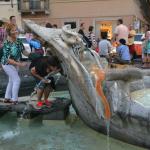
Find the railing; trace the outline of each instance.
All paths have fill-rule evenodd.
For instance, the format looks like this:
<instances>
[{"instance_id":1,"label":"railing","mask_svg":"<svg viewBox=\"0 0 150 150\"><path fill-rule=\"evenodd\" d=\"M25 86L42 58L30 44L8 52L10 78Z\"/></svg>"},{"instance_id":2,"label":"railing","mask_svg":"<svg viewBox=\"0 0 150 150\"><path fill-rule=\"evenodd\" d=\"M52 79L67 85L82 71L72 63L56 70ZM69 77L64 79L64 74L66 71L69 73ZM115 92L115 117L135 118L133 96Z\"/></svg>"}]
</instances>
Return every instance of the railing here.
<instances>
[{"instance_id":1,"label":"railing","mask_svg":"<svg viewBox=\"0 0 150 150\"><path fill-rule=\"evenodd\" d=\"M44 12L49 11L49 0L18 0L18 10L23 13L28 12Z\"/></svg>"}]
</instances>

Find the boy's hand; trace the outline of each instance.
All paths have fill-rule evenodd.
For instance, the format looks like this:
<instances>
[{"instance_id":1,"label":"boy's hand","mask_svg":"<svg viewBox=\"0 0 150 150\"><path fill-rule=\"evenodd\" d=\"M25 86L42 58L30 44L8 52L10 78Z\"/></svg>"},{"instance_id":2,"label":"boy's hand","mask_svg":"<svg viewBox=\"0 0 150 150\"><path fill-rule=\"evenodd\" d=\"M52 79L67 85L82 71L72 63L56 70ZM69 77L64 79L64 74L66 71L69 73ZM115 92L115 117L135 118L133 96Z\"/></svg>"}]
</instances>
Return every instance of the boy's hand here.
<instances>
[{"instance_id":1,"label":"boy's hand","mask_svg":"<svg viewBox=\"0 0 150 150\"><path fill-rule=\"evenodd\" d=\"M47 79L43 79L42 81L47 84L52 82L50 81L52 80Z\"/></svg>"},{"instance_id":2,"label":"boy's hand","mask_svg":"<svg viewBox=\"0 0 150 150\"><path fill-rule=\"evenodd\" d=\"M27 66L27 63L26 62L20 62L15 65L18 65L19 67L23 67Z\"/></svg>"}]
</instances>

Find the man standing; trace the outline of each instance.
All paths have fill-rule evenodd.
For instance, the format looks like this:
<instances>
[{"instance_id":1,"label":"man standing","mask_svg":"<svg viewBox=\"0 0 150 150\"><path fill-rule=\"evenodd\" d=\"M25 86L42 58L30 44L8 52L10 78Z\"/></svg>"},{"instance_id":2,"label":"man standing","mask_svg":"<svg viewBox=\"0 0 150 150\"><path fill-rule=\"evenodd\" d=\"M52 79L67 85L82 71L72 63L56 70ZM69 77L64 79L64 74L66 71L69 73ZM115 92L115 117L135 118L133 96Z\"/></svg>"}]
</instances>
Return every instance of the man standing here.
<instances>
[{"instance_id":1,"label":"man standing","mask_svg":"<svg viewBox=\"0 0 150 150\"><path fill-rule=\"evenodd\" d=\"M86 24L82 23L80 24L80 28L78 32L80 34L84 37L85 35L84 31L85 27L85 25Z\"/></svg>"},{"instance_id":2,"label":"man standing","mask_svg":"<svg viewBox=\"0 0 150 150\"><path fill-rule=\"evenodd\" d=\"M115 31L114 35L115 33L114 37L117 42L119 42L120 39L125 39L127 44L128 42L129 31L127 26L123 24L123 20L121 19L119 19L117 23L117 28L116 26Z\"/></svg>"},{"instance_id":3,"label":"man standing","mask_svg":"<svg viewBox=\"0 0 150 150\"><path fill-rule=\"evenodd\" d=\"M81 36L82 34L82 38L85 43L86 43L87 47L91 48L89 47L91 47L91 43L88 38L85 34L84 32L85 26L84 22L83 24L82 22L80 25L80 28L78 32Z\"/></svg>"},{"instance_id":4,"label":"man standing","mask_svg":"<svg viewBox=\"0 0 150 150\"><path fill-rule=\"evenodd\" d=\"M11 24L12 24L16 27L18 32L20 33L23 32L23 30L22 32L20 28L19 30L17 23L16 22L16 17L14 16L10 16L9 19Z\"/></svg>"},{"instance_id":5,"label":"man standing","mask_svg":"<svg viewBox=\"0 0 150 150\"><path fill-rule=\"evenodd\" d=\"M9 19L10 19L10 23L16 26L17 26L16 21L16 17L14 16L10 16Z\"/></svg>"}]
</instances>

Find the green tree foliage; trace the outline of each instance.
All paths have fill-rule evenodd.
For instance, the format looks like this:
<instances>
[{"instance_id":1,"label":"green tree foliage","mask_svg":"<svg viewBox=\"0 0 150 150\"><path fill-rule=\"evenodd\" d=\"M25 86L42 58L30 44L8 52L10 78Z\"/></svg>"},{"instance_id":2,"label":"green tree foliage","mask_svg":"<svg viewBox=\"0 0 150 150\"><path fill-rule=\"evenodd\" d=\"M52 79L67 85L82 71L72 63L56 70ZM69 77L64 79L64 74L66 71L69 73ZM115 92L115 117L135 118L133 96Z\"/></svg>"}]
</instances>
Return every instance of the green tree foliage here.
<instances>
[{"instance_id":1,"label":"green tree foliage","mask_svg":"<svg viewBox=\"0 0 150 150\"><path fill-rule=\"evenodd\" d=\"M150 0L139 0L139 1L141 8L142 13L146 20L150 23Z\"/></svg>"}]
</instances>

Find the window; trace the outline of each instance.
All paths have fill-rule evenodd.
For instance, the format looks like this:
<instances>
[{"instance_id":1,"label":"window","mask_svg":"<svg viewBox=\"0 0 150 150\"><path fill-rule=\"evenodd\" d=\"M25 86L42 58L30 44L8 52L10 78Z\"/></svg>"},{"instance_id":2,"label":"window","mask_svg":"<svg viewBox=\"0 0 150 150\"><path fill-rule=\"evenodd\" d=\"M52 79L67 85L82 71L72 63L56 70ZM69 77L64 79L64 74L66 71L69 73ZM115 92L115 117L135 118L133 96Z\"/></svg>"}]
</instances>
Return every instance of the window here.
<instances>
[{"instance_id":1,"label":"window","mask_svg":"<svg viewBox=\"0 0 150 150\"><path fill-rule=\"evenodd\" d=\"M64 22L64 25L70 24L71 25L71 29L77 28L76 27L76 22Z\"/></svg>"},{"instance_id":2,"label":"window","mask_svg":"<svg viewBox=\"0 0 150 150\"><path fill-rule=\"evenodd\" d=\"M40 0L30 0L30 9L35 10L40 9L41 8L41 4Z\"/></svg>"}]
</instances>

